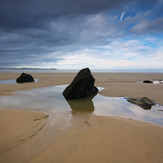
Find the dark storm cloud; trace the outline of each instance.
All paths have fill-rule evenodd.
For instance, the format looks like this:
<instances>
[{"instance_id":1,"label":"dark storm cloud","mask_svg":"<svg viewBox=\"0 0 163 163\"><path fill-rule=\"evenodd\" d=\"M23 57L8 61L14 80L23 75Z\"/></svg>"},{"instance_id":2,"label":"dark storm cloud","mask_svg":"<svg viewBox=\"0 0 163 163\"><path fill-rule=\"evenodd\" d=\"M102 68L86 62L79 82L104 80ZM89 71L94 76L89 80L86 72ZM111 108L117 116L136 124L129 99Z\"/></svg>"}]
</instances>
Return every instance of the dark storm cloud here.
<instances>
[{"instance_id":1,"label":"dark storm cloud","mask_svg":"<svg viewBox=\"0 0 163 163\"><path fill-rule=\"evenodd\" d=\"M122 10L126 8L128 4L132 4L128 7L130 7L131 11L137 10L137 7L143 9L148 9L156 5L159 2L156 0L143 0L145 1L139 0L135 1L127 0L89 0L85 1L81 0L0 0L0 27L6 30L8 29L9 30L34 27L40 28L41 27L52 20L62 17L92 14L97 14L98 12L109 11L114 9L118 10Z\"/></svg>"},{"instance_id":2,"label":"dark storm cloud","mask_svg":"<svg viewBox=\"0 0 163 163\"><path fill-rule=\"evenodd\" d=\"M49 62L49 54L63 49L68 51L85 46L100 44L107 42L111 39L122 37L124 34L123 29L126 29L124 22L128 25L135 23L131 31L140 34L151 32L151 28L155 28L153 22L146 20L147 23L139 22L139 18L135 16L135 20L131 20L133 15L137 15L138 11L147 11L155 8L155 13L157 10L157 15L160 15L162 11L160 5L162 1L152 0L101 0L86 0L88 1L80 0L0 0L0 67L6 65L10 66L35 64L44 61L42 60ZM131 16L131 19L127 19L123 22L118 21L120 16L123 11L125 11L127 16ZM59 60L59 56L53 58L54 63ZM155 20L154 22L158 25L159 21ZM151 26L150 30L147 24ZM148 18L145 16L144 20ZM160 30L158 27L156 30Z\"/></svg>"},{"instance_id":3,"label":"dark storm cloud","mask_svg":"<svg viewBox=\"0 0 163 163\"><path fill-rule=\"evenodd\" d=\"M70 16L86 14L92 14L106 10L114 9L115 8L120 7L130 1L128 0L121 0L117 1L113 0L89 0L85 1L77 0L34 0L36 1L30 0L1 0L0 3L0 27L4 29L17 29L42 26L50 21L59 17Z\"/></svg>"}]
</instances>

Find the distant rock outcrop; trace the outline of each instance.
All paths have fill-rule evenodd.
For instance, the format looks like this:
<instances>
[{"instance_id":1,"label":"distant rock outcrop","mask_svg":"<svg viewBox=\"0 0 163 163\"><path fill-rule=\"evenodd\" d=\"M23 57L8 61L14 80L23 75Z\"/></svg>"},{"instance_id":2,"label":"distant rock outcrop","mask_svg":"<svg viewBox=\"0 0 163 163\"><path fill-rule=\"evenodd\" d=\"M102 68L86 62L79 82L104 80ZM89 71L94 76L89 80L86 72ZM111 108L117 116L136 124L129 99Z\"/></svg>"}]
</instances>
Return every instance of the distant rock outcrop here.
<instances>
[{"instance_id":1,"label":"distant rock outcrop","mask_svg":"<svg viewBox=\"0 0 163 163\"><path fill-rule=\"evenodd\" d=\"M32 75L24 73L22 73L19 78L16 79L16 82L19 83L32 82L34 82L34 77L33 79Z\"/></svg>"},{"instance_id":2,"label":"distant rock outcrop","mask_svg":"<svg viewBox=\"0 0 163 163\"><path fill-rule=\"evenodd\" d=\"M148 80L144 80L143 83L154 83L152 81Z\"/></svg>"},{"instance_id":3,"label":"distant rock outcrop","mask_svg":"<svg viewBox=\"0 0 163 163\"><path fill-rule=\"evenodd\" d=\"M66 99L70 99L85 98L98 93L98 90L94 85L95 80L92 75L90 70L88 69L90 68L86 68L79 71L79 72L74 79L70 85L66 87L66 88L63 93L63 95Z\"/></svg>"},{"instance_id":4,"label":"distant rock outcrop","mask_svg":"<svg viewBox=\"0 0 163 163\"><path fill-rule=\"evenodd\" d=\"M156 103L146 97L141 97L143 98L126 98L128 102L132 103L136 105L137 105L145 110L150 110L152 106L156 105Z\"/></svg>"}]
</instances>

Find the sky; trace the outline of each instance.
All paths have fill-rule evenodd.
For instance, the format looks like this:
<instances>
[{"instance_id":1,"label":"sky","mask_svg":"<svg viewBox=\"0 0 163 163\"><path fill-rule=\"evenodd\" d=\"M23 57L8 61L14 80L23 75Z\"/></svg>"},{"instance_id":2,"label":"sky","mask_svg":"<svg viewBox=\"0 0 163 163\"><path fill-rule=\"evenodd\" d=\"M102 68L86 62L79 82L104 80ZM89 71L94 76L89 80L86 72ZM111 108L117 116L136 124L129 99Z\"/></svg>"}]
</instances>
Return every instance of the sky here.
<instances>
[{"instance_id":1,"label":"sky","mask_svg":"<svg viewBox=\"0 0 163 163\"><path fill-rule=\"evenodd\" d=\"M163 0L79 0L0 0L0 67L12 67L21 68L19 67L70 69L80 69L86 67L93 69L163 69Z\"/></svg>"}]
</instances>

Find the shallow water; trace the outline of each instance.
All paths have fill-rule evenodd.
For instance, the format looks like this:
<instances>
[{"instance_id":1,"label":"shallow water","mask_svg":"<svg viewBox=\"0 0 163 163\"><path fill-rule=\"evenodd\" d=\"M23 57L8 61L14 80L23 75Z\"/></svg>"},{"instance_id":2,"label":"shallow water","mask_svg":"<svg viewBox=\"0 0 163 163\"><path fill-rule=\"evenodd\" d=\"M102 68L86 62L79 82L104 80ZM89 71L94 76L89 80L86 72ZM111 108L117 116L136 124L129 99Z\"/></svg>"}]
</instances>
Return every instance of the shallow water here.
<instances>
[{"instance_id":1,"label":"shallow water","mask_svg":"<svg viewBox=\"0 0 163 163\"><path fill-rule=\"evenodd\" d=\"M10 80L0 80L0 83L3 84L7 85L10 84L16 84L16 80L14 79Z\"/></svg>"},{"instance_id":2,"label":"shallow water","mask_svg":"<svg viewBox=\"0 0 163 163\"><path fill-rule=\"evenodd\" d=\"M52 115L56 115L59 113L70 113L68 114L79 112L84 112L102 116L113 116L126 118L143 121L146 122L159 125L159 126L163 126L163 106L156 105L154 106L149 110L145 110L136 105L129 103L125 98L121 97L106 97L99 94L98 94L94 97L89 97L91 98L73 100L65 101L67 100L63 97L62 93L66 86L65 85L63 86L56 86L36 89L29 91L16 92L17 94L18 95L10 96L6 96L0 97L0 104L1 108L5 108L9 109L39 111L41 111L46 112Z\"/></svg>"},{"instance_id":3,"label":"shallow water","mask_svg":"<svg viewBox=\"0 0 163 163\"><path fill-rule=\"evenodd\" d=\"M7 85L10 84L17 84L16 79L13 79L9 80L0 80L0 83L3 84ZM34 79L36 83L38 80L38 79Z\"/></svg>"}]
</instances>

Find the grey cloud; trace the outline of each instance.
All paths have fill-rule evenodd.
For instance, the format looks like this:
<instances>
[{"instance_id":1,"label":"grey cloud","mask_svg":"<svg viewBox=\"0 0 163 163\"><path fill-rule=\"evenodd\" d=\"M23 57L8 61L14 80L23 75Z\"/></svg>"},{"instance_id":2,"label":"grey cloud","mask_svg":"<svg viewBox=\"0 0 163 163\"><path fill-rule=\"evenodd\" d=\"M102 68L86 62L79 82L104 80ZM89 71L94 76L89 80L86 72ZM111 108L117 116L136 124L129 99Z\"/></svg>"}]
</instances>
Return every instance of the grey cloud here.
<instances>
[{"instance_id":1,"label":"grey cloud","mask_svg":"<svg viewBox=\"0 0 163 163\"><path fill-rule=\"evenodd\" d=\"M114 17L111 16L109 17L102 14L97 14L99 15L86 16L70 19L72 20L63 19L59 19L56 21L51 22L51 23L47 29L28 29L20 30L16 32L1 32L0 42L1 42L0 46L0 50L1 54L5 52L5 53L9 55L14 52L22 53L22 55L30 55L31 53L40 54L45 53L50 53L62 48L66 50L65 46L71 45L73 49L76 45L76 47L84 46L84 44L89 45L100 42L104 39L109 38L118 37L119 33L119 28L116 27L114 23L116 21Z\"/></svg>"},{"instance_id":2,"label":"grey cloud","mask_svg":"<svg viewBox=\"0 0 163 163\"><path fill-rule=\"evenodd\" d=\"M141 34L157 33L163 32L163 18L158 18L152 21L146 20L141 21L140 23L135 25L132 29L134 32Z\"/></svg>"},{"instance_id":3,"label":"grey cloud","mask_svg":"<svg viewBox=\"0 0 163 163\"><path fill-rule=\"evenodd\" d=\"M158 4L158 0L144 0L146 1L138 0L137 1L131 0L89 0L85 1L79 0L0 0L0 66L5 65L14 66L18 64L22 65L27 62L31 64L38 64L42 62L50 62L52 58L49 58L51 53L64 50L64 52L69 51L83 47L90 46L107 42L118 37L122 37L124 34L123 29L132 23L138 23L139 18L135 21L132 22L132 15L130 21L129 19L119 22L119 17L122 11L127 10L126 14L132 10L136 9L141 6L142 10L146 9L147 10ZM143 30L137 27L137 29L132 32L143 33ZM53 62L57 62L60 54L53 58Z\"/></svg>"},{"instance_id":4,"label":"grey cloud","mask_svg":"<svg viewBox=\"0 0 163 163\"><path fill-rule=\"evenodd\" d=\"M138 8L146 9L150 9L151 7L155 6L160 2L157 0L143 0L145 1L139 0L88 0L86 1L78 0L26 0L0 0L0 28L1 30L10 31L22 29L29 29L33 28L40 29L46 29L52 21L57 21L57 19L70 19L70 21L72 17L79 17L82 15L89 15L98 14L103 12L106 11L106 12L113 11L113 9L116 9L116 12L121 12L126 9L130 12L136 10L138 10Z\"/></svg>"},{"instance_id":5,"label":"grey cloud","mask_svg":"<svg viewBox=\"0 0 163 163\"><path fill-rule=\"evenodd\" d=\"M111 0L89 0L85 1L77 0L34 0L36 1L30 0L1 0L0 3L0 27L6 30L16 29L27 28L39 27L42 26L50 21L59 17L70 16L84 15L88 14L92 14L106 10L108 10L116 8L121 7L121 5L125 6L125 4L130 1L128 0L117 0L119 1Z\"/></svg>"},{"instance_id":6,"label":"grey cloud","mask_svg":"<svg viewBox=\"0 0 163 163\"><path fill-rule=\"evenodd\" d=\"M141 7L143 9L149 8L154 6L159 2L156 0L143 0L145 1L137 0L138 1L132 0L88 0L86 1L78 0L27 0L0 0L0 27L1 29L10 31L11 30L16 30L24 28L44 28L48 26L50 22L56 20L56 19L64 17L69 19L69 16L78 16L91 14L95 14L106 11L111 11L115 9L120 12L129 6L130 11Z\"/></svg>"}]
</instances>

